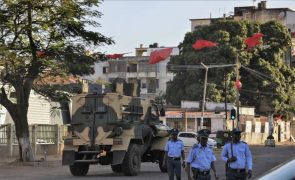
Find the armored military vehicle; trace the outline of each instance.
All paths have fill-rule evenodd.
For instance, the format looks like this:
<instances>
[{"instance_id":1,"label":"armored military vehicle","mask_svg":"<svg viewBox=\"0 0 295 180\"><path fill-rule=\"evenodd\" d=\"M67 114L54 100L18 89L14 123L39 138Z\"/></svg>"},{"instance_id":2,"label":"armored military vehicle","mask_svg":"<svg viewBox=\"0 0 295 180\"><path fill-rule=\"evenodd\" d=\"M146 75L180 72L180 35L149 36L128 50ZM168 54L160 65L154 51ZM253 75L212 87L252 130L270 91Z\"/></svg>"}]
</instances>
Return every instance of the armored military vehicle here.
<instances>
[{"instance_id":1,"label":"armored military vehicle","mask_svg":"<svg viewBox=\"0 0 295 180\"><path fill-rule=\"evenodd\" d=\"M153 101L134 96L138 91L131 91L128 96L123 94L123 84L117 83L116 88L116 92L104 93L85 93L79 94L72 98L71 117L71 124L69 130L68 135L64 140L64 147L62 159L62 165L68 165L73 176L83 176L87 174L89 169L89 165L96 164L107 165L111 165L113 172L122 172L128 176L136 176L140 171L141 162L152 162L159 163L160 170L165 173L167 169L162 167L164 152L164 148L169 136L169 129L162 125L159 120L159 117L164 114Z\"/></svg>"}]
</instances>

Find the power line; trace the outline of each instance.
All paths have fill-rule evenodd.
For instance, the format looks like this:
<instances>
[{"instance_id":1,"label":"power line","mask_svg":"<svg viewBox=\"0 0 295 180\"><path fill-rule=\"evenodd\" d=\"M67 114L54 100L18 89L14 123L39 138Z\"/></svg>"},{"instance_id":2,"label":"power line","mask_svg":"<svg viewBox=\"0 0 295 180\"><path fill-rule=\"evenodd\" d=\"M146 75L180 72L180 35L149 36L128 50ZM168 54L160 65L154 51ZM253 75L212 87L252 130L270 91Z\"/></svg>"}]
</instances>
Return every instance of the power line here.
<instances>
[{"instance_id":1,"label":"power line","mask_svg":"<svg viewBox=\"0 0 295 180\"><path fill-rule=\"evenodd\" d=\"M246 67L242 65L241 67L244 68L244 69L250 71L248 72L252 72L261 76L270 80L272 80L272 78L260 72L254 70L250 68Z\"/></svg>"},{"instance_id":2,"label":"power line","mask_svg":"<svg viewBox=\"0 0 295 180\"><path fill-rule=\"evenodd\" d=\"M269 82L271 87L276 88L277 86L276 84L272 82L272 78L260 72L254 70L250 68L244 66L240 66L243 68L251 74L262 80L265 80Z\"/></svg>"},{"instance_id":3,"label":"power line","mask_svg":"<svg viewBox=\"0 0 295 180\"><path fill-rule=\"evenodd\" d=\"M267 92L256 91L244 89L240 89L240 91L252 93L257 94L273 95L277 95L277 93ZM213 83L206 83L208 84L215 85L215 86L224 88L224 86L215 84Z\"/></svg>"},{"instance_id":4,"label":"power line","mask_svg":"<svg viewBox=\"0 0 295 180\"><path fill-rule=\"evenodd\" d=\"M194 70L203 69L205 68L201 65L177 65L169 64L171 65L167 65L168 70ZM209 68L216 68L231 67L236 66L236 64L221 64L219 65L205 65Z\"/></svg>"}]
</instances>

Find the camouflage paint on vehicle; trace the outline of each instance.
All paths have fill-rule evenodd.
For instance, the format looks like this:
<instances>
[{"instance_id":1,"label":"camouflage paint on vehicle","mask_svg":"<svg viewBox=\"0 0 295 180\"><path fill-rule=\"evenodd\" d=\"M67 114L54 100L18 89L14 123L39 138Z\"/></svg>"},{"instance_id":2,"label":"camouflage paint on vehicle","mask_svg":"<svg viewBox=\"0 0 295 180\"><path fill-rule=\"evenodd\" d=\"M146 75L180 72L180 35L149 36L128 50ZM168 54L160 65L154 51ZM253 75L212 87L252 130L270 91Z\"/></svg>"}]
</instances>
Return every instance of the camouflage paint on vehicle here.
<instances>
[{"instance_id":1,"label":"camouflage paint on vehicle","mask_svg":"<svg viewBox=\"0 0 295 180\"><path fill-rule=\"evenodd\" d=\"M135 158L135 160L157 162L161 159L158 152L163 152L166 141L167 142L169 134L167 129L158 129L160 123L159 118L160 114L157 105L150 100L137 97L122 95L121 86L117 86L118 93L94 94L80 94L72 98L72 114L71 129L68 136L65 140L64 144L63 159L63 165L69 165L73 175L87 175L89 164L94 164L99 163L104 165L111 164L115 173L121 168L126 175L137 175L140 165L133 167L123 167Z\"/></svg>"}]
</instances>

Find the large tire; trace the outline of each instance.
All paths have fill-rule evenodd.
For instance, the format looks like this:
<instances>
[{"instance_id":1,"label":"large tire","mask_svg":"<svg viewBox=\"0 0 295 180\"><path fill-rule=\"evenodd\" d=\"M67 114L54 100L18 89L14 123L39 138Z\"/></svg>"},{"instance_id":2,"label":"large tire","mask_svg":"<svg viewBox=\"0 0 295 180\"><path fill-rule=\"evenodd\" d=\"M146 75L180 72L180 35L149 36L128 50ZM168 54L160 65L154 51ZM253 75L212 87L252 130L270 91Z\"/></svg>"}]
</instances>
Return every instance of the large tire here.
<instances>
[{"instance_id":1,"label":"large tire","mask_svg":"<svg viewBox=\"0 0 295 180\"><path fill-rule=\"evenodd\" d=\"M166 173L167 173L167 162L166 164L165 162L166 166L164 167L162 166L164 162L164 158L165 154L164 152L160 152L159 161L159 167L161 171L161 172Z\"/></svg>"},{"instance_id":2,"label":"large tire","mask_svg":"<svg viewBox=\"0 0 295 180\"><path fill-rule=\"evenodd\" d=\"M134 144L130 144L128 150L125 155L122 166L122 170L125 175L128 176L134 176L138 175L139 171L140 171L141 161L140 149L139 149L138 145Z\"/></svg>"},{"instance_id":3,"label":"large tire","mask_svg":"<svg viewBox=\"0 0 295 180\"><path fill-rule=\"evenodd\" d=\"M118 173L122 172L122 165L120 164L116 165L111 165L112 171L116 173Z\"/></svg>"},{"instance_id":4,"label":"large tire","mask_svg":"<svg viewBox=\"0 0 295 180\"><path fill-rule=\"evenodd\" d=\"M85 176L88 172L89 168L89 164L83 163L76 163L73 165L68 166L70 167L71 174L74 176Z\"/></svg>"}]
</instances>

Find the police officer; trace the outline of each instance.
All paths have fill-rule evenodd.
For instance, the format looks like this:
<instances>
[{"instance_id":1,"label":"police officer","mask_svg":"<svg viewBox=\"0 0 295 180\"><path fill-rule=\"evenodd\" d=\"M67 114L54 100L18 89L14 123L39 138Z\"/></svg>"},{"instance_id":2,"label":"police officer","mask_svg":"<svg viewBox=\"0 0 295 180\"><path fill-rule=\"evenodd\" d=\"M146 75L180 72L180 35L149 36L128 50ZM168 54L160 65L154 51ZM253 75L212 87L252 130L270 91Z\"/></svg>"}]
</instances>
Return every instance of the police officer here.
<instances>
[{"instance_id":1,"label":"police officer","mask_svg":"<svg viewBox=\"0 0 295 180\"><path fill-rule=\"evenodd\" d=\"M174 180L174 174L176 175L176 179L179 180L181 180L181 158L182 160L182 165L184 169L185 167L185 161L184 150L184 146L183 142L179 139L178 140L177 136L179 132L178 129L175 128L171 130L171 137L169 140L166 144L165 149L165 153L163 167L165 167L167 162L167 167L169 178L169 180Z\"/></svg>"},{"instance_id":2,"label":"police officer","mask_svg":"<svg viewBox=\"0 0 295 180\"><path fill-rule=\"evenodd\" d=\"M213 171L215 176L215 179L218 179L215 168L214 161L216 161L216 158L212 150L207 143L208 141L208 137L211 132L207 129L203 129L198 132L198 135L199 143L196 144L191 148L186 161L187 163L187 170L188 180L192 180L190 167L193 173L193 179L196 180L211 180L210 169L214 170Z\"/></svg>"},{"instance_id":3,"label":"police officer","mask_svg":"<svg viewBox=\"0 0 295 180\"><path fill-rule=\"evenodd\" d=\"M248 144L242 141L240 141L241 137L241 131L237 129L233 129L232 134L232 141L227 143L222 150L221 159L226 162L227 167L226 170L226 179L229 180L246 180L246 177L251 178L252 174L252 157Z\"/></svg>"}]
</instances>

